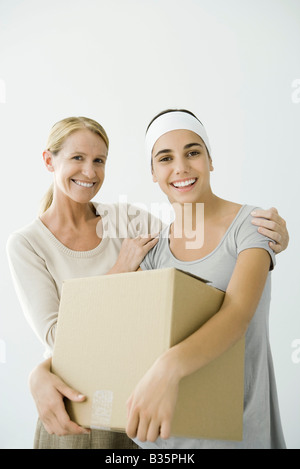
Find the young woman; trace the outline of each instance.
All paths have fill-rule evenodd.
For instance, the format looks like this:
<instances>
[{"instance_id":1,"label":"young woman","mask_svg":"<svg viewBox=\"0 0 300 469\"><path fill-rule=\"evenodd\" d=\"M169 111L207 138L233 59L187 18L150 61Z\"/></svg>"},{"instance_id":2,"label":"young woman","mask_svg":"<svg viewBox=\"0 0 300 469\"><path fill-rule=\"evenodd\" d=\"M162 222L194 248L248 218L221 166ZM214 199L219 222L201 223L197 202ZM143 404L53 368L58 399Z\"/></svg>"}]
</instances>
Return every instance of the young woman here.
<instances>
[{"instance_id":1,"label":"young woman","mask_svg":"<svg viewBox=\"0 0 300 469\"><path fill-rule=\"evenodd\" d=\"M8 243L8 253L12 274L25 315L41 341L45 344L48 356L51 357L55 336L62 281L68 278L90 276L116 272L136 270L147 252L156 244L157 240L152 237L137 237L138 234L157 232L157 226L149 225L148 214L143 214L144 220L143 227L139 232L135 231L128 214L133 210L122 211L121 223L130 226L131 230L126 236L134 239L121 239L125 236L107 236L101 239L99 237L106 213L115 214L111 217L112 232L117 232L121 207L90 203L91 199L96 195L103 183L109 143L104 129L95 121L85 118L67 118L55 124L51 131L46 150L43 155L46 167L53 175L53 186L46 196L41 216L32 223L12 235ZM70 388L51 372L51 358L48 359L31 372L30 386L40 417L37 427L35 442L35 448L111 448L132 447L132 442L118 433L98 431L87 431L71 421L65 410L63 399L67 398L81 401L85 397ZM272 247L278 252L286 248L288 241L288 234L284 221L275 210L257 212L256 222L274 242Z\"/></svg>"},{"instance_id":2,"label":"young woman","mask_svg":"<svg viewBox=\"0 0 300 469\"><path fill-rule=\"evenodd\" d=\"M25 227L11 235L7 245L9 261L13 278L24 313L35 332L46 348L46 356L52 356L62 284L65 279L105 274L115 270L122 271L124 262L132 270L136 269L146 253L158 241L152 237L137 237L138 233L134 229L133 217L134 211L117 205L94 204L90 202L100 189L104 181L109 142L107 135L103 127L92 119L71 117L56 123L51 130L46 149L43 154L46 167L53 175L53 185L47 194L44 202L41 216ZM119 433L96 431L89 432L66 419L49 428L45 417L45 429L40 420L37 425L35 448L132 448L137 446L126 436ZM124 235L135 238L134 245L124 245L121 251L122 239L116 235L121 224L130 231ZM142 213L139 209L139 218L144 230L141 234L148 233L153 219L148 225L148 213ZM47 402L53 403L53 390L51 385L47 387L42 379L41 391L47 389L44 395ZM104 230L108 222L113 236L99 236ZM75 435L61 438L48 434L54 431L59 434L74 433ZM75 399L83 400L83 396L75 394ZM51 416L55 421L56 409ZM64 425L64 430L60 430L60 424ZM107 212L111 218L107 220Z\"/></svg>"},{"instance_id":3,"label":"young woman","mask_svg":"<svg viewBox=\"0 0 300 469\"><path fill-rule=\"evenodd\" d=\"M170 349L157 360L137 385L128 402L128 418L127 433L143 448L194 448L279 449L286 448L281 426L276 387L268 334L268 320L270 301L270 273L275 264L275 257L265 237L261 236L251 222L251 214L256 207L239 204L222 199L213 193L210 182L210 176L213 166L208 138L203 125L195 116L187 111L168 111L159 115L151 122L146 135L146 146L149 159L152 164L153 181L157 182L175 208L175 221L161 232L159 242L146 256L141 265L142 269L173 267L210 279L212 285L225 291L225 298L221 309L204 325L187 339ZM189 439L171 437L171 426L180 380L205 366L226 351L246 334L245 367L244 433L243 442L236 442ZM204 217L197 215L197 204L204 204ZM197 242L197 234L204 230L204 243Z\"/></svg>"}]
</instances>

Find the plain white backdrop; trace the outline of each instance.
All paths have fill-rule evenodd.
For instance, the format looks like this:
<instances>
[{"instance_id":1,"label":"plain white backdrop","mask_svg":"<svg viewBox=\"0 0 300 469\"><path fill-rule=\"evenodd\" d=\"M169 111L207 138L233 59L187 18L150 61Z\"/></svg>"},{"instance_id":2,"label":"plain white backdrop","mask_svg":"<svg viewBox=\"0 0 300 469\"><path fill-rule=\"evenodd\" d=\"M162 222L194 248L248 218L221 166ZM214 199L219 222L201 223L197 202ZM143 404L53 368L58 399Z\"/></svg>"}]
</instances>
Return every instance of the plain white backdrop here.
<instances>
[{"instance_id":1,"label":"plain white backdrop","mask_svg":"<svg viewBox=\"0 0 300 469\"><path fill-rule=\"evenodd\" d=\"M212 177L213 190L217 195L238 202L268 207L275 206L287 221L290 237L289 249L277 257L277 265L273 275L270 332L284 432L288 449L300 448L300 352L300 344L299 255L300 226L298 205L300 198L299 180L300 168L300 0L53 0L0 0L0 84L1 224L0 401L0 448L32 448L37 413L27 385L27 378L31 369L43 359L43 348L25 321L11 281L5 250L6 241L10 233L33 220L37 215L40 200L51 182L51 176L43 166L42 155L50 128L57 120L73 115L81 115L97 119L108 132L111 143L105 183L97 200L108 202L118 201L120 196L132 203L145 203L150 210L152 203L165 203L165 198L153 183L144 154L143 142L146 126L155 114L167 108L184 107L196 113L206 127L210 139L215 170Z\"/></svg>"}]
</instances>

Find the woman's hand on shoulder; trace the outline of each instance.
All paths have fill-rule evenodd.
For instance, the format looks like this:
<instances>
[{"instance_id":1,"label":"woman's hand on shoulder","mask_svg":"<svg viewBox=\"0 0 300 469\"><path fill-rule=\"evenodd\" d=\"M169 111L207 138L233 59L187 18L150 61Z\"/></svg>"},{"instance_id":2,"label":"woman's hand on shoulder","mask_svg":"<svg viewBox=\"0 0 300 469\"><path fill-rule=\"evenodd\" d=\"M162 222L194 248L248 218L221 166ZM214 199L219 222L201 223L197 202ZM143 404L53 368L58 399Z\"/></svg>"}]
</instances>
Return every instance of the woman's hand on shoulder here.
<instances>
[{"instance_id":1,"label":"woman's hand on shoulder","mask_svg":"<svg viewBox=\"0 0 300 469\"><path fill-rule=\"evenodd\" d=\"M124 239L121 248L117 261L113 268L107 273L109 274L127 272L133 272L137 270L147 253L157 244L158 240L157 234L153 235L139 236L135 238L129 239L131 238Z\"/></svg>"},{"instance_id":2,"label":"woman's hand on shoulder","mask_svg":"<svg viewBox=\"0 0 300 469\"><path fill-rule=\"evenodd\" d=\"M29 387L37 408L39 416L46 430L50 434L54 434L61 436L71 434L87 434L91 432L87 429L83 428L71 421L66 411L63 400L66 397L73 401L81 402L85 400L85 397L65 384L61 379L51 372L51 359L48 359L37 366L31 373L29 377Z\"/></svg>"},{"instance_id":3,"label":"woman's hand on shoulder","mask_svg":"<svg viewBox=\"0 0 300 469\"><path fill-rule=\"evenodd\" d=\"M273 207L267 210L256 209L256 210L250 214L255 218L252 219L252 223L257 226L260 233L267 237L271 238L274 241L269 243L269 245L273 251L277 254L285 250L289 243L289 234L287 229L286 222L278 213L276 208Z\"/></svg>"}]
</instances>

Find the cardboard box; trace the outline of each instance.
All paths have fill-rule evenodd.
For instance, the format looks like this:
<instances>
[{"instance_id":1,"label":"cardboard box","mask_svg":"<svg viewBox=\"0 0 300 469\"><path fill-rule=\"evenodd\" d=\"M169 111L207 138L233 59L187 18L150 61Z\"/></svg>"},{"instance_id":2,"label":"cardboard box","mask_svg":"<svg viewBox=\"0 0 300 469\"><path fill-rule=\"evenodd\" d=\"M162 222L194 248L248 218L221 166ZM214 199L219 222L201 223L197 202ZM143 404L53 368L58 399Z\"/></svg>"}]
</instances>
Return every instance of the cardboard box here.
<instances>
[{"instance_id":1,"label":"cardboard box","mask_svg":"<svg viewBox=\"0 0 300 469\"><path fill-rule=\"evenodd\" d=\"M84 403L68 403L67 408L71 419L86 427L111 429L117 431L126 431L126 402L135 386L156 359L171 346L181 341L195 331L220 309L225 293L210 286L198 278L173 268L158 270L100 276L66 281L63 286L53 359L53 371L70 385L88 397ZM172 429L172 435L200 438L242 440L244 381L244 338L228 351L205 367L181 381Z\"/></svg>"}]
</instances>

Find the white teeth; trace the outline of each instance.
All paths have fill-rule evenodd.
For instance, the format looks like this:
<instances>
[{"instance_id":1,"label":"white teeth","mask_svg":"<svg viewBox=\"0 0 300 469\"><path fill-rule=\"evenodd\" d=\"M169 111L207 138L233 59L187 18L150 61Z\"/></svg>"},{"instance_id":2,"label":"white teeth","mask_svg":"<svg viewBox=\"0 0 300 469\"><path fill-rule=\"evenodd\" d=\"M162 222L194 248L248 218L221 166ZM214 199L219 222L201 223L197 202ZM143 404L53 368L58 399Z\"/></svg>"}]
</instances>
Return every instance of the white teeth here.
<instances>
[{"instance_id":1,"label":"white teeth","mask_svg":"<svg viewBox=\"0 0 300 469\"><path fill-rule=\"evenodd\" d=\"M197 180L195 179L192 179L188 180L180 182L175 182L172 184L176 187L184 187L192 184Z\"/></svg>"},{"instance_id":2,"label":"white teeth","mask_svg":"<svg viewBox=\"0 0 300 469\"><path fill-rule=\"evenodd\" d=\"M85 183L80 181L74 180L73 181L78 185L84 187L89 188L93 187L94 184L92 183Z\"/></svg>"}]
</instances>

